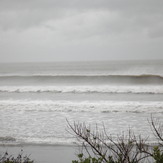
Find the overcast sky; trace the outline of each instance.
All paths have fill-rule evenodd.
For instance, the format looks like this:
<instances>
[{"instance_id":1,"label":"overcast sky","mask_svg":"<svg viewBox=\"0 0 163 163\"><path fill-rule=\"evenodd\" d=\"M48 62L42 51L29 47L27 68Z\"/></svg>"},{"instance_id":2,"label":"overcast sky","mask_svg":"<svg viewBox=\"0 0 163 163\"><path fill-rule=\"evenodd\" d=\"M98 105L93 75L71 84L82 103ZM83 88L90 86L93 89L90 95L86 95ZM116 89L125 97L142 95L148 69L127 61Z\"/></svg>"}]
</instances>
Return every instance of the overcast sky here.
<instances>
[{"instance_id":1,"label":"overcast sky","mask_svg":"<svg viewBox=\"0 0 163 163\"><path fill-rule=\"evenodd\" d=\"M100 60L149 59L163 59L163 0L0 0L0 62L19 62L24 61L28 62L33 61L79 61Z\"/></svg>"}]
</instances>

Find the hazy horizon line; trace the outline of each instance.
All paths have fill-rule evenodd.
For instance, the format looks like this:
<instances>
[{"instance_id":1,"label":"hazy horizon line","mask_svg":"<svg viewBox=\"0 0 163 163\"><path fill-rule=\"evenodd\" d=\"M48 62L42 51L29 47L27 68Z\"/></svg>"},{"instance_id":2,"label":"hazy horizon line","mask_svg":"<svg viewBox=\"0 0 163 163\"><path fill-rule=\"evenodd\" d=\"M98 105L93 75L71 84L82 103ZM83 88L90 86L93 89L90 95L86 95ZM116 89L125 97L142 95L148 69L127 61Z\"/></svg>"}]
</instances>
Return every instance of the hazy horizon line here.
<instances>
[{"instance_id":1,"label":"hazy horizon line","mask_svg":"<svg viewBox=\"0 0 163 163\"><path fill-rule=\"evenodd\" d=\"M99 62L142 62L140 61L145 62L149 62L154 61L152 62L156 62L160 61L159 62L163 61L163 59L116 59L118 60L114 59L109 59L111 60L68 60L70 61L66 60L68 61L64 60L66 61L61 60L55 61L8 61L10 62L5 61L1 62L0 60L0 64L6 64L4 63L9 64L11 63L12 64L16 63L15 64L23 63L21 64L26 63L91 63L96 62L94 63Z\"/></svg>"}]
</instances>

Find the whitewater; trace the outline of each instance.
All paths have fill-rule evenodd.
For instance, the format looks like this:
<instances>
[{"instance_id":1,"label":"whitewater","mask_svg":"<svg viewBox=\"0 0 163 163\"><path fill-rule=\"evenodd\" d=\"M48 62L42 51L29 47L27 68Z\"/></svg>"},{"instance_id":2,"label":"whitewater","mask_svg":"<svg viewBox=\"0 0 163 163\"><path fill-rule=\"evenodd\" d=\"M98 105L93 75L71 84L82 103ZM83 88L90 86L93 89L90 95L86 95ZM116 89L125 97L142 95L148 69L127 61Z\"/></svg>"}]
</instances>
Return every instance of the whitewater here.
<instances>
[{"instance_id":1,"label":"whitewater","mask_svg":"<svg viewBox=\"0 0 163 163\"><path fill-rule=\"evenodd\" d=\"M162 120L163 114L163 61L111 61L107 62L71 62L39 63L0 63L0 70L0 144L10 144L14 145L27 144L49 144L54 145L58 144L69 145L76 144L77 140L67 132L67 120L71 122L85 122L93 127L97 124L102 129L103 123L110 134L115 135L132 128L136 134L141 134L145 137L148 132L149 141L154 141L154 137L150 131L149 121L151 114L155 117Z\"/></svg>"}]
</instances>

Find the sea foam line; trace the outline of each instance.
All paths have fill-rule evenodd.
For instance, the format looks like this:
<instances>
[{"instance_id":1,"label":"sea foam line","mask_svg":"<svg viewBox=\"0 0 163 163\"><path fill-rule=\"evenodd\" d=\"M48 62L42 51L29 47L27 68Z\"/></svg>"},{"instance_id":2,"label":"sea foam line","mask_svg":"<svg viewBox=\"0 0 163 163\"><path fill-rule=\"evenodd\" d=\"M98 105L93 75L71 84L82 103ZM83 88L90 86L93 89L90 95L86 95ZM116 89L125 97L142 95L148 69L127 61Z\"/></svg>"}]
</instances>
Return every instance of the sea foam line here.
<instances>
[{"instance_id":1,"label":"sea foam line","mask_svg":"<svg viewBox=\"0 0 163 163\"><path fill-rule=\"evenodd\" d=\"M143 93L158 94L162 94L163 92L163 86L161 85L157 86L153 85L131 86L112 86L104 85L101 85L97 86L0 86L0 92L19 93L41 93L45 92L58 93L136 93L134 94Z\"/></svg>"},{"instance_id":2,"label":"sea foam line","mask_svg":"<svg viewBox=\"0 0 163 163\"><path fill-rule=\"evenodd\" d=\"M48 100L44 101L38 100L33 101L23 100L1 100L0 103L0 109L2 112L5 108L5 111L10 110L15 111L13 110L20 111L33 111L40 112L38 111L51 112L57 112L55 111L64 112L100 112L104 113L111 112L129 112L140 113L144 112L151 113L163 113L163 102L158 102L154 101L150 102L127 101L99 101L95 102L85 101L80 102L64 101L54 101Z\"/></svg>"}]
</instances>

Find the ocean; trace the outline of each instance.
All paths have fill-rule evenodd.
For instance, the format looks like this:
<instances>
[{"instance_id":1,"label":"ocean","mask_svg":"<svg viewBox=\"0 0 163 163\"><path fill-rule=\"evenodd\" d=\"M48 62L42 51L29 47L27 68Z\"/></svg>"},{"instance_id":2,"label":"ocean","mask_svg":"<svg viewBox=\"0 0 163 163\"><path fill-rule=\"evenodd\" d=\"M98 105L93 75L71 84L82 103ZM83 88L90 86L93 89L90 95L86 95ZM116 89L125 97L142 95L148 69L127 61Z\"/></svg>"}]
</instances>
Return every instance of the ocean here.
<instances>
[{"instance_id":1,"label":"ocean","mask_svg":"<svg viewBox=\"0 0 163 163\"><path fill-rule=\"evenodd\" d=\"M68 129L67 119L70 123L77 122L85 123L93 128L97 125L100 131L104 125L109 135L115 136L132 129L136 135L148 136L148 141L154 141L154 137L151 131L149 122L151 115L156 118L162 120L163 118L163 61L107 61L105 62L66 62L44 63L0 63L0 145L38 144L43 145L72 145L77 143L77 139L67 131Z\"/></svg>"}]
</instances>

